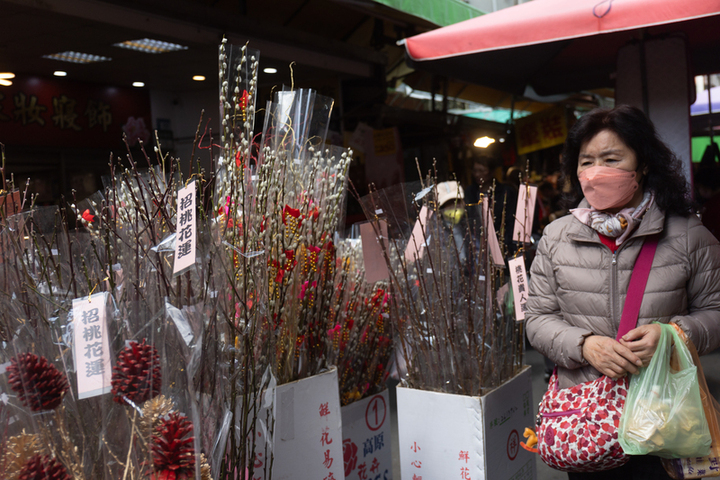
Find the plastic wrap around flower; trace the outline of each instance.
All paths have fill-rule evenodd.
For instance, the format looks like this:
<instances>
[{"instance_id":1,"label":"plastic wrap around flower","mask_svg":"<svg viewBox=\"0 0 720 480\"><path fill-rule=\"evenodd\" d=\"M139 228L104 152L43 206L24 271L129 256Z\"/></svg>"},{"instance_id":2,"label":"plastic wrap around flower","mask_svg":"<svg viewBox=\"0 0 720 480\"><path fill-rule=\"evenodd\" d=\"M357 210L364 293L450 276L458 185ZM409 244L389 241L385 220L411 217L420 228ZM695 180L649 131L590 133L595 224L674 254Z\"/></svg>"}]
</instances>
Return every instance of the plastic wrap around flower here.
<instances>
[{"instance_id":1,"label":"plastic wrap around flower","mask_svg":"<svg viewBox=\"0 0 720 480\"><path fill-rule=\"evenodd\" d=\"M147 143L150 138L150 133L146 126L143 118L141 117L136 118L131 116L122 127L122 129L126 136L129 146L134 146L140 141Z\"/></svg>"},{"instance_id":2,"label":"plastic wrap around flower","mask_svg":"<svg viewBox=\"0 0 720 480\"><path fill-rule=\"evenodd\" d=\"M32 353L23 353L13 358L7 369L9 375L8 379L12 389L17 393L21 402L33 411L53 410L59 406L62 401L64 394L68 391L69 387L66 375L60 371L44 357L40 357Z\"/></svg>"}]
</instances>

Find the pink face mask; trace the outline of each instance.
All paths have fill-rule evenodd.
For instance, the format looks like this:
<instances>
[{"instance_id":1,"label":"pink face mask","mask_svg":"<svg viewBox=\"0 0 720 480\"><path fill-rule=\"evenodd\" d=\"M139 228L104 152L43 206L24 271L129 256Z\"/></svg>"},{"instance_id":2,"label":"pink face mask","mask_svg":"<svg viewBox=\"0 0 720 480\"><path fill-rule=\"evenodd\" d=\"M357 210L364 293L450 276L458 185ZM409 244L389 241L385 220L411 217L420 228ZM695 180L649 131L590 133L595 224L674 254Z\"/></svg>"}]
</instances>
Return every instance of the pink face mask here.
<instances>
[{"instance_id":1,"label":"pink face mask","mask_svg":"<svg viewBox=\"0 0 720 480\"><path fill-rule=\"evenodd\" d=\"M627 204L632 198L639 186L636 180L636 172L632 172L616 168L600 166L594 166L583 171L578 176L584 195L592 207L598 210L604 210L621 207Z\"/></svg>"}]
</instances>

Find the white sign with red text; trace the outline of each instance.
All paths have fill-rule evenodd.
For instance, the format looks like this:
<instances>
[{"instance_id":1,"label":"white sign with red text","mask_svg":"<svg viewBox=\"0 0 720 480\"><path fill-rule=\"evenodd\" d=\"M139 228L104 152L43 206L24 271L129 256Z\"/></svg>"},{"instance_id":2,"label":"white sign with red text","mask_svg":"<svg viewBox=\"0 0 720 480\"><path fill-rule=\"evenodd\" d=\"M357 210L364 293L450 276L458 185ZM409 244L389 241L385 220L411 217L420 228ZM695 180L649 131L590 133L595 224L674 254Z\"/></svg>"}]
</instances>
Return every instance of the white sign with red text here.
<instances>
[{"instance_id":1,"label":"white sign with red text","mask_svg":"<svg viewBox=\"0 0 720 480\"><path fill-rule=\"evenodd\" d=\"M273 435L274 458L272 476L273 480L287 480L301 478L324 480L342 480L344 476L341 417L337 371L334 366L330 371L301 380L276 387L274 396L275 412L275 425Z\"/></svg>"},{"instance_id":2,"label":"white sign with red text","mask_svg":"<svg viewBox=\"0 0 720 480\"><path fill-rule=\"evenodd\" d=\"M390 407L388 391L384 391L380 393L352 403L342 408L343 455L345 480L392 480L392 453Z\"/></svg>"},{"instance_id":3,"label":"white sign with red text","mask_svg":"<svg viewBox=\"0 0 720 480\"><path fill-rule=\"evenodd\" d=\"M481 397L457 395L399 387L397 391L399 457L402 480L534 480L536 476L535 456L519 446L525 427L534 424L530 367L525 367L520 373L488 394Z\"/></svg>"}]
</instances>

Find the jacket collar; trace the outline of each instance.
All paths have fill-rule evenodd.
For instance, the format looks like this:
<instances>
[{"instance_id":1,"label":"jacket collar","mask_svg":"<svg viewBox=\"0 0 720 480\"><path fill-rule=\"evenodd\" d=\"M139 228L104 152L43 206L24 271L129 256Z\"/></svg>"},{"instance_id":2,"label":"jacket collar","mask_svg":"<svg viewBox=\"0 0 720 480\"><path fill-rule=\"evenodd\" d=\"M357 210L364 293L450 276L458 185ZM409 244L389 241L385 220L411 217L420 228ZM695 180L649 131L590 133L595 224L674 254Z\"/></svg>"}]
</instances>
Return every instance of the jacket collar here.
<instances>
[{"instance_id":1,"label":"jacket collar","mask_svg":"<svg viewBox=\"0 0 720 480\"><path fill-rule=\"evenodd\" d=\"M642 220L638 227L623 244L633 238L655 234L661 232L663 228L665 220L665 213L657 205L654 201L647 211L646 211ZM574 241L594 243L601 243L596 231L590 227L582 223L574 216L570 224L567 235L570 239ZM590 208L588 201L584 197L578 206L580 208Z\"/></svg>"}]
</instances>

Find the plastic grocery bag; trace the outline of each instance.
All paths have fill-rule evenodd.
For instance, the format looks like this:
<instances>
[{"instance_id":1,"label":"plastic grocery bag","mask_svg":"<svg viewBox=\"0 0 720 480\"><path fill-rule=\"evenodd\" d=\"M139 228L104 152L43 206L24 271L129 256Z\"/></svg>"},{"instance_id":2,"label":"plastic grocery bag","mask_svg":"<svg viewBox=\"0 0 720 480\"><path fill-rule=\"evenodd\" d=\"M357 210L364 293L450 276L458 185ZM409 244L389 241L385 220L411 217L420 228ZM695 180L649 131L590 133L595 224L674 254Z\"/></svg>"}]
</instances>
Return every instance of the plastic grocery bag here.
<instances>
[{"instance_id":1,"label":"plastic grocery bag","mask_svg":"<svg viewBox=\"0 0 720 480\"><path fill-rule=\"evenodd\" d=\"M709 454L711 443L711 437L704 411L698 382L697 371L691 355L684 342L671 325L660 325L662 330L656 351L648 366L631 378L627 399L619 427L619 441L625 453L632 455L650 454L666 458L701 457Z\"/></svg>"},{"instance_id":2,"label":"plastic grocery bag","mask_svg":"<svg viewBox=\"0 0 720 480\"><path fill-rule=\"evenodd\" d=\"M720 476L720 424L717 419L720 414L720 405L710 393L699 356L693 343L676 324L671 323L678 334L684 341L693 358L694 363L698 369L698 379L704 410L712 438L712 443L709 455L701 457L691 457L675 459L662 459L662 464L670 477L677 480L690 479L696 479Z\"/></svg>"}]
</instances>

